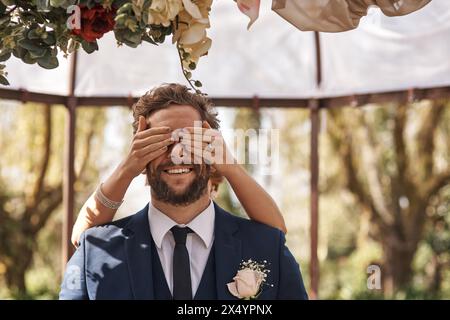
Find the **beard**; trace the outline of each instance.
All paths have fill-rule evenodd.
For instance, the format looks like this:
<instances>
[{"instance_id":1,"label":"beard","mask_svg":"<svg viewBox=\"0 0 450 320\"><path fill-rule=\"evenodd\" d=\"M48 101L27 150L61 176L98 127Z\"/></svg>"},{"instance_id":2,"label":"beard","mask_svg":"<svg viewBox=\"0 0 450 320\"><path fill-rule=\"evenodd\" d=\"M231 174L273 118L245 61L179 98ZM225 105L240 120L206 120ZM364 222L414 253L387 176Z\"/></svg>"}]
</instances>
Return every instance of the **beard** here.
<instances>
[{"instance_id":1,"label":"beard","mask_svg":"<svg viewBox=\"0 0 450 320\"><path fill-rule=\"evenodd\" d=\"M207 190L208 184L211 174L211 166L209 165L193 164L193 170L195 177L190 184L186 187L184 191L180 193L173 190L161 177L161 175L164 171L164 167L176 165L170 162L163 165L159 165L154 171L149 166L147 169L147 178L153 194L157 200L177 206L184 206L192 203L198 200L202 196L204 195Z\"/></svg>"}]
</instances>

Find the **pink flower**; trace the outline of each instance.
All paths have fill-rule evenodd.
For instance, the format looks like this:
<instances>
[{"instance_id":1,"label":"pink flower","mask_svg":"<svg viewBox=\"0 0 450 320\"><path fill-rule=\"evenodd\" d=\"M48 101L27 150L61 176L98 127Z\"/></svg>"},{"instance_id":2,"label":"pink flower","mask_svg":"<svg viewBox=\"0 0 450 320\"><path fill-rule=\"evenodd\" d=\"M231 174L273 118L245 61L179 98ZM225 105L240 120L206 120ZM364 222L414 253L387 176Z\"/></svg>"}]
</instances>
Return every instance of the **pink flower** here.
<instances>
[{"instance_id":1,"label":"pink flower","mask_svg":"<svg viewBox=\"0 0 450 320\"><path fill-rule=\"evenodd\" d=\"M244 268L246 269L239 270L236 276L233 278L234 282L228 283L227 286L231 294L236 297L240 299L244 299L248 300L256 297L260 291L260 287L264 280L264 273L257 270L253 270L249 268Z\"/></svg>"}]
</instances>

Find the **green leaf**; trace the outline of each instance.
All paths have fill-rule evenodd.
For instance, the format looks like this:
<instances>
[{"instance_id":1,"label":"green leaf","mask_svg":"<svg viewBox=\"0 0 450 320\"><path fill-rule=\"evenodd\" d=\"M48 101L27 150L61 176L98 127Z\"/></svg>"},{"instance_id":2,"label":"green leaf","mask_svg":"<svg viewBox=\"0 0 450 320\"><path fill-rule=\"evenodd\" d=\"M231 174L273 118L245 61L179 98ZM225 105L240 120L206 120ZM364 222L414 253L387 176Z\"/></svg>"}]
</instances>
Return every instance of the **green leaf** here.
<instances>
[{"instance_id":1,"label":"green leaf","mask_svg":"<svg viewBox=\"0 0 450 320\"><path fill-rule=\"evenodd\" d=\"M37 52L41 50L45 50L47 48L43 48L40 44L39 41L26 39L21 39L23 40L18 41L18 45L25 49L29 51L35 51Z\"/></svg>"},{"instance_id":2,"label":"green leaf","mask_svg":"<svg viewBox=\"0 0 450 320\"><path fill-rule=\"evenodd\" d=\"M197 80L198 81L195 81L194 85L197 87L202 87L202 83L201 82Z\"/></svg>"},{"instance_id":3,"label":"green leaf","mask_svg":"<svg viewBox=\"0 0 450 320\"><path fill-rule=\"evenodd\" d=\"M19 46L16 46L13 51L13 54L15 57L20 59L23 60L23 58L26 54L29 51L27 51L23 48Z\"/></svg>"},{"instance_id":4,"label":"green leaf","mask_svg":"<svg viewBox=\"0 0 450 320\"><path fill-rule=\"evenodd\" d=\"M38 11L42 11L43 12L48 11L51 9L50 5L49 0L35 0L35 3Z\"/></svg>"},{"instance_id":5,"label":"green leaf","mask_svg":"<svg viewBox=\"0 0 450 320\"><path fill-rule=\"evenodd\" d=\"M16 1L12 0L1 0L2 3L6 6L11 6L16 4Z\"/></svg>"},{"instance_id":6,"label":"green leaf","mask_svg":"<svg viewBox=\"0 0 450 320\"><path fill-rule=\"evenodd\" d=\"M46 48L42 48L44 49L38 50L29 51L30 56L34 59L36 59L40 58L44 56L48 53L50 52L50 50Z\"/></svg>"},{"instance_id":7,"label":"green leaf","mask_svg":"<svg viewBox=\"0 0 450 320\"><path fill-rule=\"evenodd\" d=\"M31 40L40 39L40 34L38 34L37 29L30 29L27 34L27 38Z\"/></svg>"},{"instance_id":8,"label":"green leaf","mask_svg":"<svg viewBox=\"0 0 450 320\"><path fill-rule=\"evenodd\" d=\"M86 53L90 54L99 49L98 45L96 41L94 42L88 42L84 40L81 42L82 46L82 47Z\"/></svg>"},{"instance_id":9,"label":"green leaf","mask_svg":"<svg viewBox=\"0 0 450 320\"><path fill-rule=\"evenodd\" d=\"M159 44L155 42L149 35L145 34L144 34L142 38L142 40L150 43L154 45L158 45Z\"/></svg>"},{"instance_id":10,"label":"green leaf","mask_svg":"<svg viewBox=\"0 0 450 320\"><path fill-rule=\"evenodd\" d=\"M117 14L127 13L132 12L133 9L132 4L133 3L129 2L123 5L117 10Z\"/></svg>"},{"instance_id":11,"label":"green leaf","mask_svg":"<svg viewBox=\"0 0 450 320\"><path fill-rule=\"evenodd\" d=\"M8 86L9 84L8 80L4 77L5 76L0 75L0 84L3 85Z\"/></svg>"},{"instance_id":12,"label":"green leaf","mask_svg":"<svg viewBox=\"0 0 450 320\"><path fill-rule=\"evenodd\" d=\"M28 52L27 52L22 59L22 61L28 64L32 64L36 63L37 60L31 56L32 55Z\"/></svg>"},{"instance_id":13,"label":"green leaf","mask_svg":"<svg viewBox=\"0 0 450 320\"><path fill-rule=\"evenodd\" d=\"M47 37L44 39L43 40L44 43L50 46L52 46L56 44L56 38L53 32L49 32L48 34L47 32Z\"/></svg>"},{"instance_id":14,"label":"green leaf","mask_svg":"<svg viewBox=\"0 0 450 320\"><path fill-rule=\"evenodd\" d=\"M6 7L0 0L0 14L4 14L6 11Z\"/></svg>"},{"instance_id":15,"label":"green leaf","mask_svg":"<svg viewBox=\"0 0 450 320\"><path fill-rule=\"evenodd\" d=\"M59 62L57 58L52 56L50 53L43 57L38 59L38 65L46 69L53 69L58 67L59 66Z\"/></svg>"},{"instance_id":16,"label":"green leaf","mask_svg":"<svg viewBox=\"0 0 450 320\"><path fill-rule=\"evenodd\" d=\"M11 56L11 52L5 52L7 53L2 54L4 53L0 54L0 62L3 62L8 60Z\"/></svg>"},{"instance_id":17,"label":"green leaf","mask_svg":"<svg viewBox=\"0 0 450 320\"><path fill-rule=\"evenodd\" d=\"M7 23L9 24L11 17L12 16L7 15L9 16L4 16L0 18L0 25L2 25Z\"/></svg>"}]
</instances>

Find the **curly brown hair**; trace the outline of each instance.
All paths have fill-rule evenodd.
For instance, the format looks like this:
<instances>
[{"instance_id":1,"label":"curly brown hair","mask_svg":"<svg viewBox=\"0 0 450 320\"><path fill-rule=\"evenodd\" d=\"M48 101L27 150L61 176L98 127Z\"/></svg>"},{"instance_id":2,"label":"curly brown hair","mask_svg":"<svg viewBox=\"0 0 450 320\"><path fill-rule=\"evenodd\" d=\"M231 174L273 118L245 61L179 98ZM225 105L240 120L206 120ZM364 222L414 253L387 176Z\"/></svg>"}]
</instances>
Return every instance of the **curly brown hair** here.
<instances>
[{"instance_id":1,"label":"curly brown hair","mask_svg":"<svg viewBox=\"0 0 450 320\"><path fill-rule=\"evenodd\" d=\"M207 121L213 129L219 129L219 120L211 100L203 95L191 92L191 89L183 85L174 83L170 83L168 84L163 84L154 88L142 96L132 107L134 120L133 123L133 133L135 134L137 130L139 121L139 116L143 116L147 119L155 111L169 107L171 105L188 105L194 107L200 114L202 121Z\"/></svg>"}]
</instances>

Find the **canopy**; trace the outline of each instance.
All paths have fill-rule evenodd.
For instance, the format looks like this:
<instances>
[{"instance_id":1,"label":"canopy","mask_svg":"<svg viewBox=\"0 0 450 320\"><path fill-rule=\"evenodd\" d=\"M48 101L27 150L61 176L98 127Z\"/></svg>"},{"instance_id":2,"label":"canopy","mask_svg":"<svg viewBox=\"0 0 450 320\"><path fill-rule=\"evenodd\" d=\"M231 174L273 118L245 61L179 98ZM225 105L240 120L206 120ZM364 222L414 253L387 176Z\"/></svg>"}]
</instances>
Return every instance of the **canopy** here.
<instances>
[{"instance_id":1,"label":"canopy","mask_svg":"<svg viewBox=\"0 0 450 320\"><path fill-rule=\"evenodd\" d=\"M398 17L386 17L379 9L370 9L368 15L362 19L357 29L341 33L321 33L322 85L318 88L316 78L316 50L314 33L300 31L271 10L271 1L262 0L260 16L249 31L245 30L249 20L239 12L232 0L220 0L213 3L209 33L213 44L208 56L202 58L193 76L204 83L203 91L214 97L251 97L256 95L269 98L298 98L325 97L363 93L450 86L450 0L435 0L420 10L409 15ZM146 43L136 49L123 46L118 48L113 33L108 33L99 42L100 50L90 55L83 52L79 54L76 74L75 95L80 96L120 97L137 96L161 82L178 82L185 83L179 63L177 50L169 41L158 47ZM46 70L34 65L26 65L14 57L7 62L8 78L11 84L10 89L22 89L52 94L65 95L69 93L69 60L61 57L59 69Z\"/></svg>"}]
</instances>

